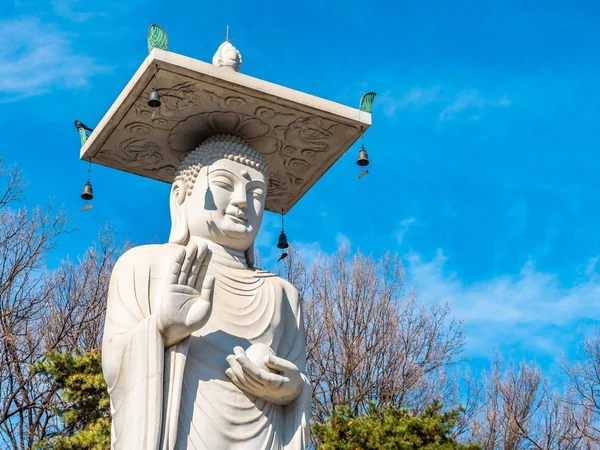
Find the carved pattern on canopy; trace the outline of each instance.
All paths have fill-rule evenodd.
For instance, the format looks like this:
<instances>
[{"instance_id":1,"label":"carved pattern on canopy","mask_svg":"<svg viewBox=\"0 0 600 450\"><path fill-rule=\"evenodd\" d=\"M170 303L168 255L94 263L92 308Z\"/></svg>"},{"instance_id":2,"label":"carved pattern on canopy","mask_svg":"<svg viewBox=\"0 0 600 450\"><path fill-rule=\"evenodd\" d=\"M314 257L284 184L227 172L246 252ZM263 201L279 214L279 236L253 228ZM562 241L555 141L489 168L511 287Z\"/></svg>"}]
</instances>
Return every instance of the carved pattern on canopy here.
<instances>
[{"instance_id":1,"label":"carved pattern on canopy","mask_svg":"<svg viewBox=\"0 0 600 450\"><path fill-rule=\"evenodd\" d=\"M347 142L353 141L356 130L351 126L296 110L284 101L279 105L264 106L264 102L259 96L236 91L234 87L208 85L173 73L169 74L171 88L161 88L159 72L157 89L162 103L157 110L147 106L147 95L154 86L150 83L125 114L119 126L121 132L112 134L94 158L95 162L115 166L124 165L124 170L171 184L177 166L190 151L212 134L226 132L246 138L253 148L266 156L269 162L270 176L266 209L273 211L288 210L309 188L331 163L341 155L336 148L332 155L328 139L334 134L347 136Z\"/></svg>"}]
</instances>

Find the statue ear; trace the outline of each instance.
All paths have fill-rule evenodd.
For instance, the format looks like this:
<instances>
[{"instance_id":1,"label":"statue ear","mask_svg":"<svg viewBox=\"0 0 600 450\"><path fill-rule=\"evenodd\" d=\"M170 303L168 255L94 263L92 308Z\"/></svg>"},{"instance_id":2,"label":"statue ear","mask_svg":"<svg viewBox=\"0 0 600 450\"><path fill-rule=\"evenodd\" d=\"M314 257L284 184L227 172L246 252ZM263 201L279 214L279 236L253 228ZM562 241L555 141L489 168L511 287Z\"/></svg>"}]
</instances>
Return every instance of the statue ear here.
<instances>
[{"instance_id":1,"label":"statue ear","mask_svg":"<svg viewBox=\"0 0 600 450\"><path fill-rule=\"evenodd\" d=\"M184 203L187 193L186 186L182 180L177 180L173 183L170 195L170 208L172 225L169 239L169 243L172 243L186 246L189 238L189 233L186 210Z\"/></svg>"},{"instance_id":2,"label":"statue ear","mask_svg":"<svg viewBox=\"0 0 600 450\"><path fill-rule=\"evenodd\" d=\"M254 243L252 243L249 248L245 251L245 256L248 268L254 268L255 262L255 252Z\"/></svg>"}]
</instances>

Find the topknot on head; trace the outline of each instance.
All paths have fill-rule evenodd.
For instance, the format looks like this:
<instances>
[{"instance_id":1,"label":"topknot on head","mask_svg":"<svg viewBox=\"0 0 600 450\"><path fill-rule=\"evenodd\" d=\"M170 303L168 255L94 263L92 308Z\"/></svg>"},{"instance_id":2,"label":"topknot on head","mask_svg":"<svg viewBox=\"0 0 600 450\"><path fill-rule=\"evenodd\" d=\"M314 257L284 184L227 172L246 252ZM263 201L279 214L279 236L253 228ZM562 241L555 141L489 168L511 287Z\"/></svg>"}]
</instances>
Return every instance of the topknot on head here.
<instances>
[{"instance_id":1,"label":"topknot on head","mask_svg":"<svg viewBox=\"0 0 600 450\"><path fill-rule=\"evenodd\" d=\"M199 146L186 156L178 168L173 181L181 180L185 183L188 195L191 195L195 181L202 167L210 164L219 159L227 159L238 162L259 171L268 177L268 165L264 156L252 149L246 140L238 136L227 134L218 134L210 137L203 141Z\"/></svg>"}]
</instances>

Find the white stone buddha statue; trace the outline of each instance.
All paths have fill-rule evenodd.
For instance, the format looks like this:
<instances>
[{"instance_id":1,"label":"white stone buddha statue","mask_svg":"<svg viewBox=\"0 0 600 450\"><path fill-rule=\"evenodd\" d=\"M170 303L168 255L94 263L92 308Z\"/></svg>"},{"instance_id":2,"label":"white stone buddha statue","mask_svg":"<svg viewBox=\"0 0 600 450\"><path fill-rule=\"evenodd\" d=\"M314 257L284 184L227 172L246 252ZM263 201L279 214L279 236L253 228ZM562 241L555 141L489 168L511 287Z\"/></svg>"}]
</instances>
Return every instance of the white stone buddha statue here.
<instances>
[{"instance_id":1,"label":"white stone buddha statue","mask_svg":"<svg viewBox=\"0 0 600 450\"><path fill-rule=\"evenodd\" d=\"M219 134L208 139L186 157L177 172L170 194L172 229L168 244L137 246L122 256L114 268L110 283L103 346L103 369L111 398L112 424L112 448L125 450L152 449L304 449L307 441L311 388L305 375L306 354L301 301L295 288L281 278L253 267L253 244L261 224L267 191L268 168L265 159L240 138Z\"/></svg>"}]
</instances>

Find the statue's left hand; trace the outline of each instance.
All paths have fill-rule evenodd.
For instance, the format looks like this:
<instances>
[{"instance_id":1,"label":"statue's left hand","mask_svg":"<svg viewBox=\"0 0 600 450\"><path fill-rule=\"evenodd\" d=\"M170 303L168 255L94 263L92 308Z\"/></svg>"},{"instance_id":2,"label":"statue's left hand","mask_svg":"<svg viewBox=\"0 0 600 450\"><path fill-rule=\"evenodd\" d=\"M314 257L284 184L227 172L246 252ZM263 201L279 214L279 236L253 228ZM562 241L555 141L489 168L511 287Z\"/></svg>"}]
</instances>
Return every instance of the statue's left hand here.
<instances>
[{"instance_id":1,"label":"statue's left hand","mask_svg":"<svg viewBox=\"0 0 600 450\"><path fill-rule=\"evenodd\" d=\"M264 362L266 366L279 373L274 373L259 367L249 359L242 348L238 346L234 348L234 354L227 357L230 368L225 373L239 389L249 394L280 405L287 405L297 398L303 388L303 381L301 373L297 366L291 362L271 355L265 356Z\"/></svg>"}]
</instances>

